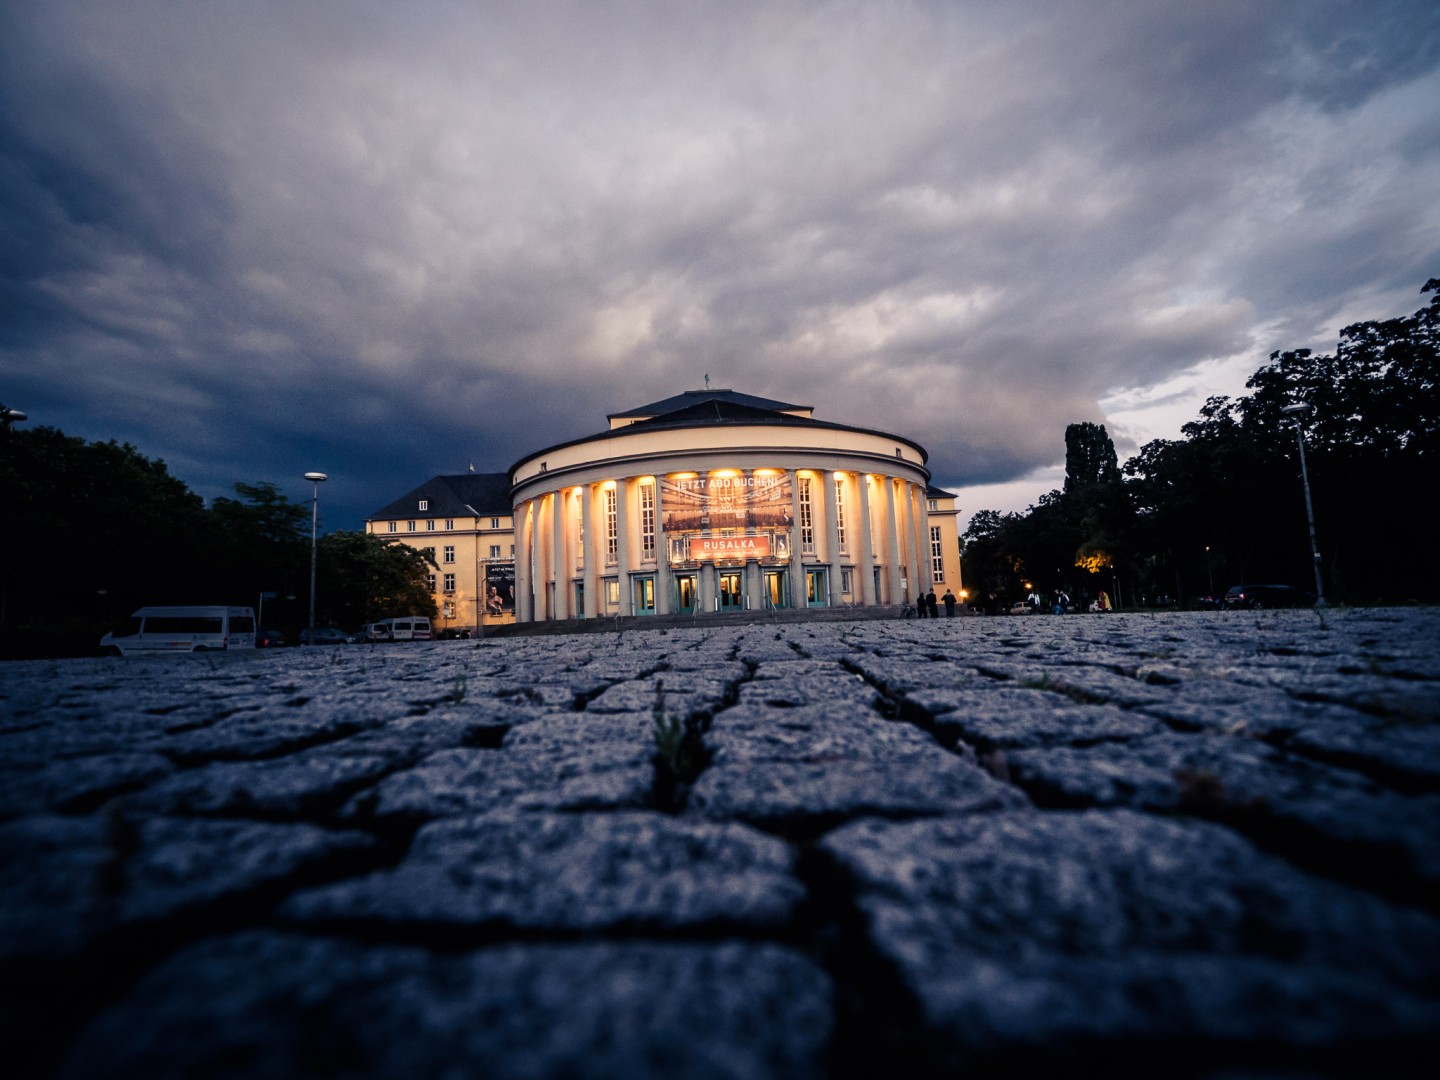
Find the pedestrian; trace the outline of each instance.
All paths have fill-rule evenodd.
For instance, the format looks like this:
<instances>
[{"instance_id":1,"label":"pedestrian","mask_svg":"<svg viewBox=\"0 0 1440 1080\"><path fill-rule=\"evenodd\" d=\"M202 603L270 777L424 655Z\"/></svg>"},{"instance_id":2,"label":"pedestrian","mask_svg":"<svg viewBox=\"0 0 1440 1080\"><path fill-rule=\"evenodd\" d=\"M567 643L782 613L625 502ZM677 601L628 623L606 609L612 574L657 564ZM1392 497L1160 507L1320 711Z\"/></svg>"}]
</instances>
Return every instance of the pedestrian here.
<instances>
[{"instance_id":1,"label":"pedestrian","mask_svg":"<svg viewBox=\"0 0 1440 1080\"><path fill-rule=\"evenodd\" d=\"M926 595L925 600L928 610L928 616L932 619L938 618L938 601L932 587L928 591Z\"/></svg>"},{"instance_id":2,"label":"pedestrian","mask_svg":"<svg viewBox=\"0 0 1440 1080\"><path fill-rule=\"evenodd\" d=\"M955 615L955 610L958 599L948 587L942 599L946 609L946 614L947 618L951 618Z\"/></svg>"},{"instance_id":3,"label":"pedestrian","mask_svg":"<svg viewBox=\"0 0 1440 1080\"><path fill-rule=\"evenodd\" d=\"M926 618L928 613L925 597L923 592L917 595L915 602L915 613L918 618Z\"/></svg>"}]
</instances>

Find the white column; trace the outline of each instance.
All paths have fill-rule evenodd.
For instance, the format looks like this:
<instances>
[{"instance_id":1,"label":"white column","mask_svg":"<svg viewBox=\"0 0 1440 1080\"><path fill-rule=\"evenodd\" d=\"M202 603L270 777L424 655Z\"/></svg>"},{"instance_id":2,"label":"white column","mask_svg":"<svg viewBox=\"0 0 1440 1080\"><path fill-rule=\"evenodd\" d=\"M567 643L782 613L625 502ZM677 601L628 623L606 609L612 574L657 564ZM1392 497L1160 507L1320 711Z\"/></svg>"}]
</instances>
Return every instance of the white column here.
<instances>
[{"instance_id":1,"label":"white column","mask_svg":"<svg viewBox=\"0 0 1440 1080\"><path fill-rule=\"evenodd\" d=\"M826 599L827 607L831 602L831 598L840 596L841 576L841 558L839 548L838 511L835 487L835 475L833 471L825 471L821 473L822 480L826 534L826 543L825 554L829 564L829 579L828 586L829 594Z\"/></svg>"},{"instance_id":2,"label":"white column","mask_svg":"<svg viewBox=\"0 0 1440 1080\"><path fill-rule=\"evenodd\" d=\"M633 491L629 478L620 478L616 483L617 527L617 555L616 572L619 580L620 596L620 614L634 614L629 570L634 566L630 549L631 519L633 508Z\"/></svg>"},{"instance_id":3,"label":"white column","mask_svg":"<svg viewBox=\"0 0 1440 1080\"><path fill-rule=\"evenodd\" d=\"M915 510L914 540L917 552L917 581L922 582L926 589L933 587L933 572L930 554L930 544L928 502L923 485L915 485L912 492L912 504Z\"/></svg>"},{"instance_id":4,"label":"white column","mask_svg":"<svg viewBox=\"0 0 1440 1080\"><path fill-rule=\"evenodd\" d=\"M581 506L583 543L584 549L582 557L583 562L584 604L583 617L590 620L596 617L598 608L598 569L604 558L604 524L600 504L601 492L598 484L587 484L581 490Z\"/></svg>"},{"instance_id":5,"label":"white column","mask_svg":"<svg viewBox=\"0 0 1440 1080\"><path fill-rule=\"evenodd\" d=\"M532 620L533 600L529 593L532 580L532 520L533 500L528 500L520 506L513 509L516 536L515 571L515 616L517 622L527 622ZM477 603L483 607L485 593Z\"/></svg>"},{"instance_id":6,"label":"white column","mask_svg":"<svg viewBox=\"0 0 1440 1080\"><path fill-rule=\"evenodd\" d=\"M552 495L552 535L553 605L552 617L557 620L569 617L569 605L567 544L569 509L566 489L560 487Z\"/></svg>"},{"instance_id":7,"label":"white column","mask_svg":"<svg viewBox=\"0 0 1440 1080\"><path fill-rule=\"evenodd\" d=\"M857 493L859 497L858 530L858 549L857 572L860 579L856 584L856 594L860 605L879 604L879 598L874 595L874 562L872 536L872 522L869 491L870 479L867 473L856 473Z\"/></svg>"},{"instance_id":8,"label":"white column","mask_svg":"<svg viewBox=\"0 0 1440 1080\"><path fill-rule=\"evenodd\" d=\"M803 548L801 540L799 490L801 478L795 470L790 470L792 493L792 524L790 532L789 589L789 608L805 607ZM813 514L813 489L812 491L812 516Z\"/></svg>"},{"instance_id":9,"label":"white column","mask_svg":"<svg viewBox=\"0 0 1440 1080\"><path fill-rule=\"evenodd\" d=\"M673 580L669 565L669 543L664 530L661 500L661 478L658 474L654 479L656 556L656 614L668 614L673 610L672 605Z\"/></svg>"},{"instance_id":10,"label":"white column","mask_svg":"<svg viewBox=\"0 0 1440 1080\"><path fill-rule=\"evenodd\" d=\"M885 510L886 524L884 530L885 543L887 548L885 560L885 576L888 583L889 603L896 604L900 603L900 572L899 565L902 559L895 492L895 480L888 476L882 476L881 480L885 493Z\"/></svg>"}]
</instances>

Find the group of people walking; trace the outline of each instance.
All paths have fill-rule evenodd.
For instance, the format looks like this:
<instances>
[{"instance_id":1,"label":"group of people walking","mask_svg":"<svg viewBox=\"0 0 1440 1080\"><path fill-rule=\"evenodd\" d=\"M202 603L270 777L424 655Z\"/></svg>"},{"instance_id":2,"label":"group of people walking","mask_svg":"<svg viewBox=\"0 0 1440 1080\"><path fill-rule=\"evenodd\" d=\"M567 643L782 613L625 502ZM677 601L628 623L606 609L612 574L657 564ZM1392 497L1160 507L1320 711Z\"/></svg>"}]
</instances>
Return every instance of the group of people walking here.
<instances>
[{"instance_id":1,"label":"group of people walking","mask_svg":"<svg viewBox=\"0 0 1440 1080\"><path fill-rule=\"evenodd\" d=\"M932 587L924 594L916 597L915 608L917 616L921 618L939 618L939 604L944 603L947 617L953 617L959 600L948 587L943 596L938 599Z\"/></svg>"}]
</instances>

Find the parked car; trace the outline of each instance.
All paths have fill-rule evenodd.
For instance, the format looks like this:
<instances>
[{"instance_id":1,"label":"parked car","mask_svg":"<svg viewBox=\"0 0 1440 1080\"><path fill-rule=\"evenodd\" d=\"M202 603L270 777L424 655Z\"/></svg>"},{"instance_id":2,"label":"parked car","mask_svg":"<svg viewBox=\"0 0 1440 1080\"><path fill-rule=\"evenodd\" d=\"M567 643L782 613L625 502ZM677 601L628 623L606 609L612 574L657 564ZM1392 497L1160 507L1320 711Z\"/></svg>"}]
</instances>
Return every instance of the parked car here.
<instances>
[{"instance_id":1,"label":"parked car","mask_svg":"<svg viewBox=\"0 0 1440 1080\"><path fill-rule=\"evenodd\" d=\"M1211 594L1202 596L1196 599L1195 604L1198 609L1205 610L1222 610L1225 606L1225 596Z\"/></svg>"},{"instance_id":2,"label":"parked car","mask_svg":"<svg viewBox=\"0 0 1440 1080\"><path fill-rule=\"evenodd\" d=\"M1252 609L1306 607L1314 604L1315 595L1287 585L1261 584L1257 585L1237 585L1227 591L1224 600L1226 609Z\"/></svg>"},{"instance_id":3,"label":"parked car","mask_svg":"<svg viewBox=\"0 0 1440 1080\"><path fill-rule=\"evenodd\" d=\"M271 628L262 628L256 634L256 647L260 648L269 647L281 647L287 645L287 640L282 631Z\"/></svg>"},{"instance_id":4,"label":"parked car","mask_svg":"<svg viewBox=\"0 0 1440 1080\"><path fill-rule=\"evenodd\" d=\"M353 635L333 627L318 627L312 632L309 628L301 629L299 638L301 645L330 645L350 643L353 639Z\"/></svg>"}]
</instances>

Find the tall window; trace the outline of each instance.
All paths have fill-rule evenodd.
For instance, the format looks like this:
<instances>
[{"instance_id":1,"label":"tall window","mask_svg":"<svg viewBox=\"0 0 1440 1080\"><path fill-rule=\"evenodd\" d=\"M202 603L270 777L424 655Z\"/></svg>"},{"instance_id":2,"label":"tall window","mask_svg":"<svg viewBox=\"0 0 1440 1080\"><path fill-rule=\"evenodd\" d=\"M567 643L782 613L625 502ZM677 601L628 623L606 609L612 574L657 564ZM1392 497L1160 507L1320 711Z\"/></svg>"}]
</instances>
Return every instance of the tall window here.
<instances>
[{"instance_id":1,"label":"tall window","mask_svg":"<svg viewBox=\"0 0 1440 1080\"><path fill-rule=\"evenodd\" d=\"M802 476L797 478L798 482L799 506L799 517L802 551L809 553L814 552L814 534L812 510L811 477Z\"/></svg>"},{"instance_id":2,"label":"tall window","mask_svg":"<svg viewBox=\"0 0 1440 1080\"><path fill-rule=\"evenodd\" d=\"M454 529L454 519L445 519L444 528L448 531Z\"/></svg>"},{"instance_id":3,"label":"tall window","mask_svg":"<svg viewBox=\"0 0 1440 1080\"><path fill-rule=\"evenodd\" d=\"M444 592L452 594L455 590L456 575L453 573L446 573L443 580Z\"/></svg>"},{"instance_id":4,"label":"tall window","mask_svg":"<svg viewBox=\"0 0 1440 1080\"><path fill-rule=\"evenodd\" d=\"M492 530L500 528L500 518L496 517L490 517L490 527Z\"/></svg>"},{"instance_id":5,"label":"tall window","mask_svg":"<svg viewBox=\"0 0 1440 1080\"><path fill-rule=\"evenodd\" d=\"M394 521L390 521L388 524L388 530L390 533L394 533L398 531L398 522Z\"/></svg>"},{"instance_id":6,"label":"tall window","mask_svg":"<svg viewBox=\"0 0 1440 1080\"><path fill-rule=\"evenodd\" d=\"M407 531L412 533L416 531L417 522L413 520L407 521Z\"/></svg>"},{"instance_id":7,"label":"tall window","mask_svg":"<svg viewBox=\"0 0 1440 1080\"><path fill-rule=\"evenodd\" d=\"M845 501L844 496L845 490L843 480L837 477L835 486L836 506L836 526L838 543L841 550L846 550L847 546L845 523Z\"/></svg>"},{"instance_id":8,"label":"tall window","mask_svg":"<svg viewBox=\"0 0 1440 1080\"><path fill-rule=\"evenodd\" d=\"M426 575L427 585L427 590L433 593L435 591L437 578L435 574L431 573Z\"/></svg>"},{"instance_id":9,"label":"tall window","mask_svg":"<svg viewBox=\"0 0 1440 1080\"><path fill-rule=\"evenodd\" d=\"M646 560L655 560L656 554L655 484L645 484L640 487L642 558Z\"/></svg>"},{"instance_id":10,"label":"tall window","mask_svg":"<svg viewBox=\"0 0 1440 1080\"><path fill-rule=\"evenodd\" d=\"M443 562L447 564L451 564L455 563L455 547L452 545L446 545L443 550Z\"/></svg>"},{"instance_id":11,"label":"tall window","mask_svg":"<svg viewBox=\"0 0 1440 1080\"><path fill-rule=\"evenodd\" d=\"M489 559L499 559L501 552L501 545L489 545Z\"/></svg>"},{"instance_id":12,"label":"tall window","mask_svg":"<svg viewBox=\"0 0 1440 1080\"><path fill-rule=\"evenodd\" d=\"M932 576L935 581L939 582L944 580L944 563L941 530L940 526L930 526L930 544L932 560Z\"/></svg>"},{"instance_id":13,"label":"tall window","mask_svg":"<svg viewBox=\"0 0 1440 1080\"><path fill-rule=\"evenodd\" d=\"M618 558L618 491L613 487L604 488L604 499L606 527L606 563L616 563Z\"/></svg>"},{"instance_id":14,"label":"tall window","mask_svg":"<svg viewBox=\"0 0 1440 1080\"><path fill-rule=\"evenodd\" d=\"M427 519L426 524L426 531L436 531L436 521L433 519Z\"/></svg>"},{"instance_id":15,"label":"tall window","mask_svg":"<svg viewBox=\"0 0 1440 1080\"><path fill-rule=\"evenodd\" d=\"M432 546L426 546L419 549L433 560L435 553L435 548Z\"/></svg>"}]
</instances>

